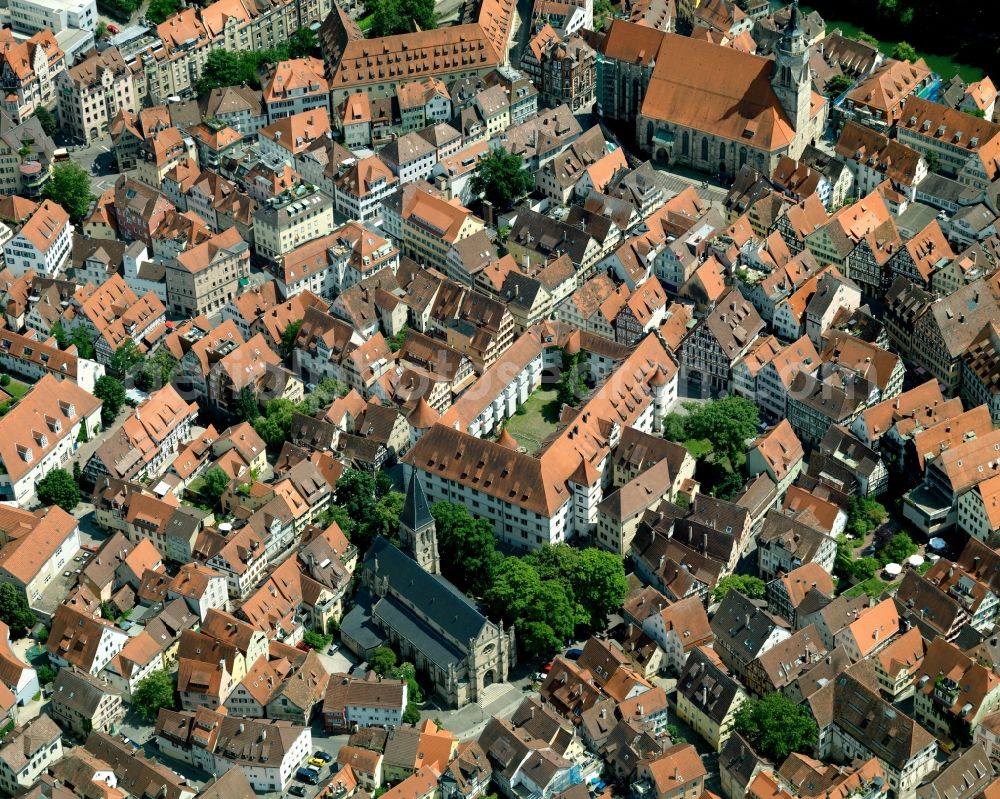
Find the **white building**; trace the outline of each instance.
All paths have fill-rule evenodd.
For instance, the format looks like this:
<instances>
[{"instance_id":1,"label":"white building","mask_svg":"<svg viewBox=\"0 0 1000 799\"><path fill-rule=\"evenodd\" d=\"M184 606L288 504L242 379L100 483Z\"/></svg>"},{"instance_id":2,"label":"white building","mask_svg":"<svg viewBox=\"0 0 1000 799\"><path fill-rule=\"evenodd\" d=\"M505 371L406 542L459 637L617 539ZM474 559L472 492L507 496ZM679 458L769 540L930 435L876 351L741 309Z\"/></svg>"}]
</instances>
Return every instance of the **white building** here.
<instances>
[{"instance_id":1,"label":"white building","mask_svg":"<svg viewBox=\"0 0 1000 799\"><path fill-rule=\"evenodd\" d=\"M21 228L3 247L4 259L8 268L18 277L32 268L41 277L55 277L62 271L69 257L72 245L72 227L67 213L57 204L46 198Z\"/></svg>"},{"instance_id":2,"label":"white building","mask_svg":"<svg viewBox=\"0 0 1000 799\"><path fill-rule=\"evenodd\" d=\"M51 29L53 33L59 33L67 29L76 28L93 32L96 28L98 17L95 0L9 0L9 6L11 21L14 31L19 33L32 34L45 29Z\"/></svg>"},{"instance_id":3,"label":"white building","mask_svg":"<svg viewBox=\"0 0 1000 799\"><path fill-rule=\"evenodd\" d=\"M9 795L13 795L31 787L50 765L63 757L61 730L49 716L44 714L34 719L17 732L9 736L0 748L0 790Z\"/></svg>"},{"instance_id":4,"label":"white building","mask_svg":"<svg viewBox=\"0 0 1000 799\"><path fill-rule=\"evenodd\" d=\"M63 467L76 447L81 426L85 426L88 438L98 433L101 423L101 401L69 380L60 380L45 374L25 397L5 416L0 420L0 497L24 507L33 499L37 481L54 469Z\"/></svg>"}]
</instances>

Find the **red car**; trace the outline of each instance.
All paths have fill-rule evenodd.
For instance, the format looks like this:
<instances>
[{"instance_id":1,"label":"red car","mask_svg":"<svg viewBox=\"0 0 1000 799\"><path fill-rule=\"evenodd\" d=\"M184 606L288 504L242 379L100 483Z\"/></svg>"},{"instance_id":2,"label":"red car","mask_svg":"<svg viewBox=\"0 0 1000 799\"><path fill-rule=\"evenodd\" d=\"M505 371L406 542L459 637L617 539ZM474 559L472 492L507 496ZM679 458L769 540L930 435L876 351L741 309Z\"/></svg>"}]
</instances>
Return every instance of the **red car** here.
<instances>
[{"instance_id":1,"label":"red car","mask_svg":"<svg viewBox=\"0 0 1000 799\"><path fill-rule=\"evenodd\" d=\"M541 671L546 674L550 673L551 670L553 665L551 661L542 667Z\"/></svg>"},{"instance_id":2,"label":"red car","mask_svg":"<svg viewBox=\"0 0 1000 799\"><path fill-rule=\"evenodd\" d=\"M119 34L120 30L117 25L112 24L108 24L107 27L108 32L112 34Z\"/></svg>"}]
</instances>

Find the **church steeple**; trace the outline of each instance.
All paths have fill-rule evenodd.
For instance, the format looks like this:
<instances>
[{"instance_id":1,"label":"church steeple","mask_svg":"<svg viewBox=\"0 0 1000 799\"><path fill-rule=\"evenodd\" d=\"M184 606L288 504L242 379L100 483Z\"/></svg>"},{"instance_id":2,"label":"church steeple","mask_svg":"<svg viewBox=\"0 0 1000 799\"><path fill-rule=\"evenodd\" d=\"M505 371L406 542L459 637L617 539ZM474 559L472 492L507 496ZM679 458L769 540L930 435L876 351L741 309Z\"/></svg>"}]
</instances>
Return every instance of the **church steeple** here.
<instances>
[{"instance_id":1,"label":"church steeple","mask_svg":"<svg viewBox=\"0 0 1000 799\"><path fill-rule=\"evenodd\" d=\"M809 126L812 95L812 81L809 63L810 53L802 23L797 0L793 0L788 23L785 28L775 50L775 67L772 79L772 86L794 130L801 135Z\"/></svg>"},{"instance_id":2,"label":"church steeple","mask_svg":"<svg viewBox=\"0 0 1000 799\"><path fill-rule=\"evenodd\" d=\"M436 534L436 526L420 482L414 469L409 481L405 502L400 515L399 533L402 550L412 557L423 569L433 574L440 573L440 568Z\"/></svg>"}]
</instances>

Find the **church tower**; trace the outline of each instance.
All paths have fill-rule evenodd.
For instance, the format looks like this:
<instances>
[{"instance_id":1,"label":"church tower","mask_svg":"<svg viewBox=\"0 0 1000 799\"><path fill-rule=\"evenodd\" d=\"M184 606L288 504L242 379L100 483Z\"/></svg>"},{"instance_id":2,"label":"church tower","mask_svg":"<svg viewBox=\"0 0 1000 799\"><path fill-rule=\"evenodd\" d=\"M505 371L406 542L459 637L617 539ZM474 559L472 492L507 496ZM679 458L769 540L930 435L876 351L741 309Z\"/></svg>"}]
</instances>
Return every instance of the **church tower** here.
<instances>
[{"instance_id":1,"label":"church tower","mask_svg":"<svg viewBox=\"0 0 1000 799\"><path fill-rule=\"evenodd\" d=\"M415 469L409 481L406 498L400 517L399 533L401 544L400 549L414 559L421 568L432 574L440 573L435 521L430 511Z\"/></svg>"},{"instance_id":2,"label":"church tower","mask_svg":"<svg viewBox=\"0 0 1000 799\"><path fill-rule=\"evenodd\" d=\"M793 0L789 20L776 47L775 56L775 66L771 82L774 90L784 110L796 133L796 139L800 150L809 139L805 135L809 128L812 93L812 84L809 64L810 52L802 25L797 0ZM799 153L793 155L798 158Z\"/></svg>"}]
</instances>

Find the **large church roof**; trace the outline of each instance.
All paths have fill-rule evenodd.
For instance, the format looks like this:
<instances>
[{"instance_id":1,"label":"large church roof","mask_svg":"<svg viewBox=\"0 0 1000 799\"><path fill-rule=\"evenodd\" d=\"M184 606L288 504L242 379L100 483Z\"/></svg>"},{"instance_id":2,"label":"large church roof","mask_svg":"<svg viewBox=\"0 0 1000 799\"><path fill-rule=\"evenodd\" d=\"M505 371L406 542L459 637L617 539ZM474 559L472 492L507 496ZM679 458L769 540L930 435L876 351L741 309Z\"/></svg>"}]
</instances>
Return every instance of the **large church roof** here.
<instances>
[{"instance_id":1,"label":"large church roof","mask_svg":"<svg viewBox=\"0 0 1000 799\"><path fill-rule=\"evenodd\" d=\"M466 644L470 639L478 637L488 620L466 596L440 575L434 575L422 569L418 563L380 535L375 539L364 558L365 567L380 580L386 579L390 587L388 594L395 597L394 604L399 604L401 598L414 603L429 620L456 641Z\"/></svg>"},{"instance_id":2,"label":"large church roof","mask_svg":"<svg viewBox=\"0 0 1000 799\"><path fill-rule=\"evenodd\" d=\"M774 62L769 59L675 34L667 34L659 51L641 111L642 116L707 133L767 151L788 147L794 139L794 130L771 84Z\"/></svg>"}]
</instances>

